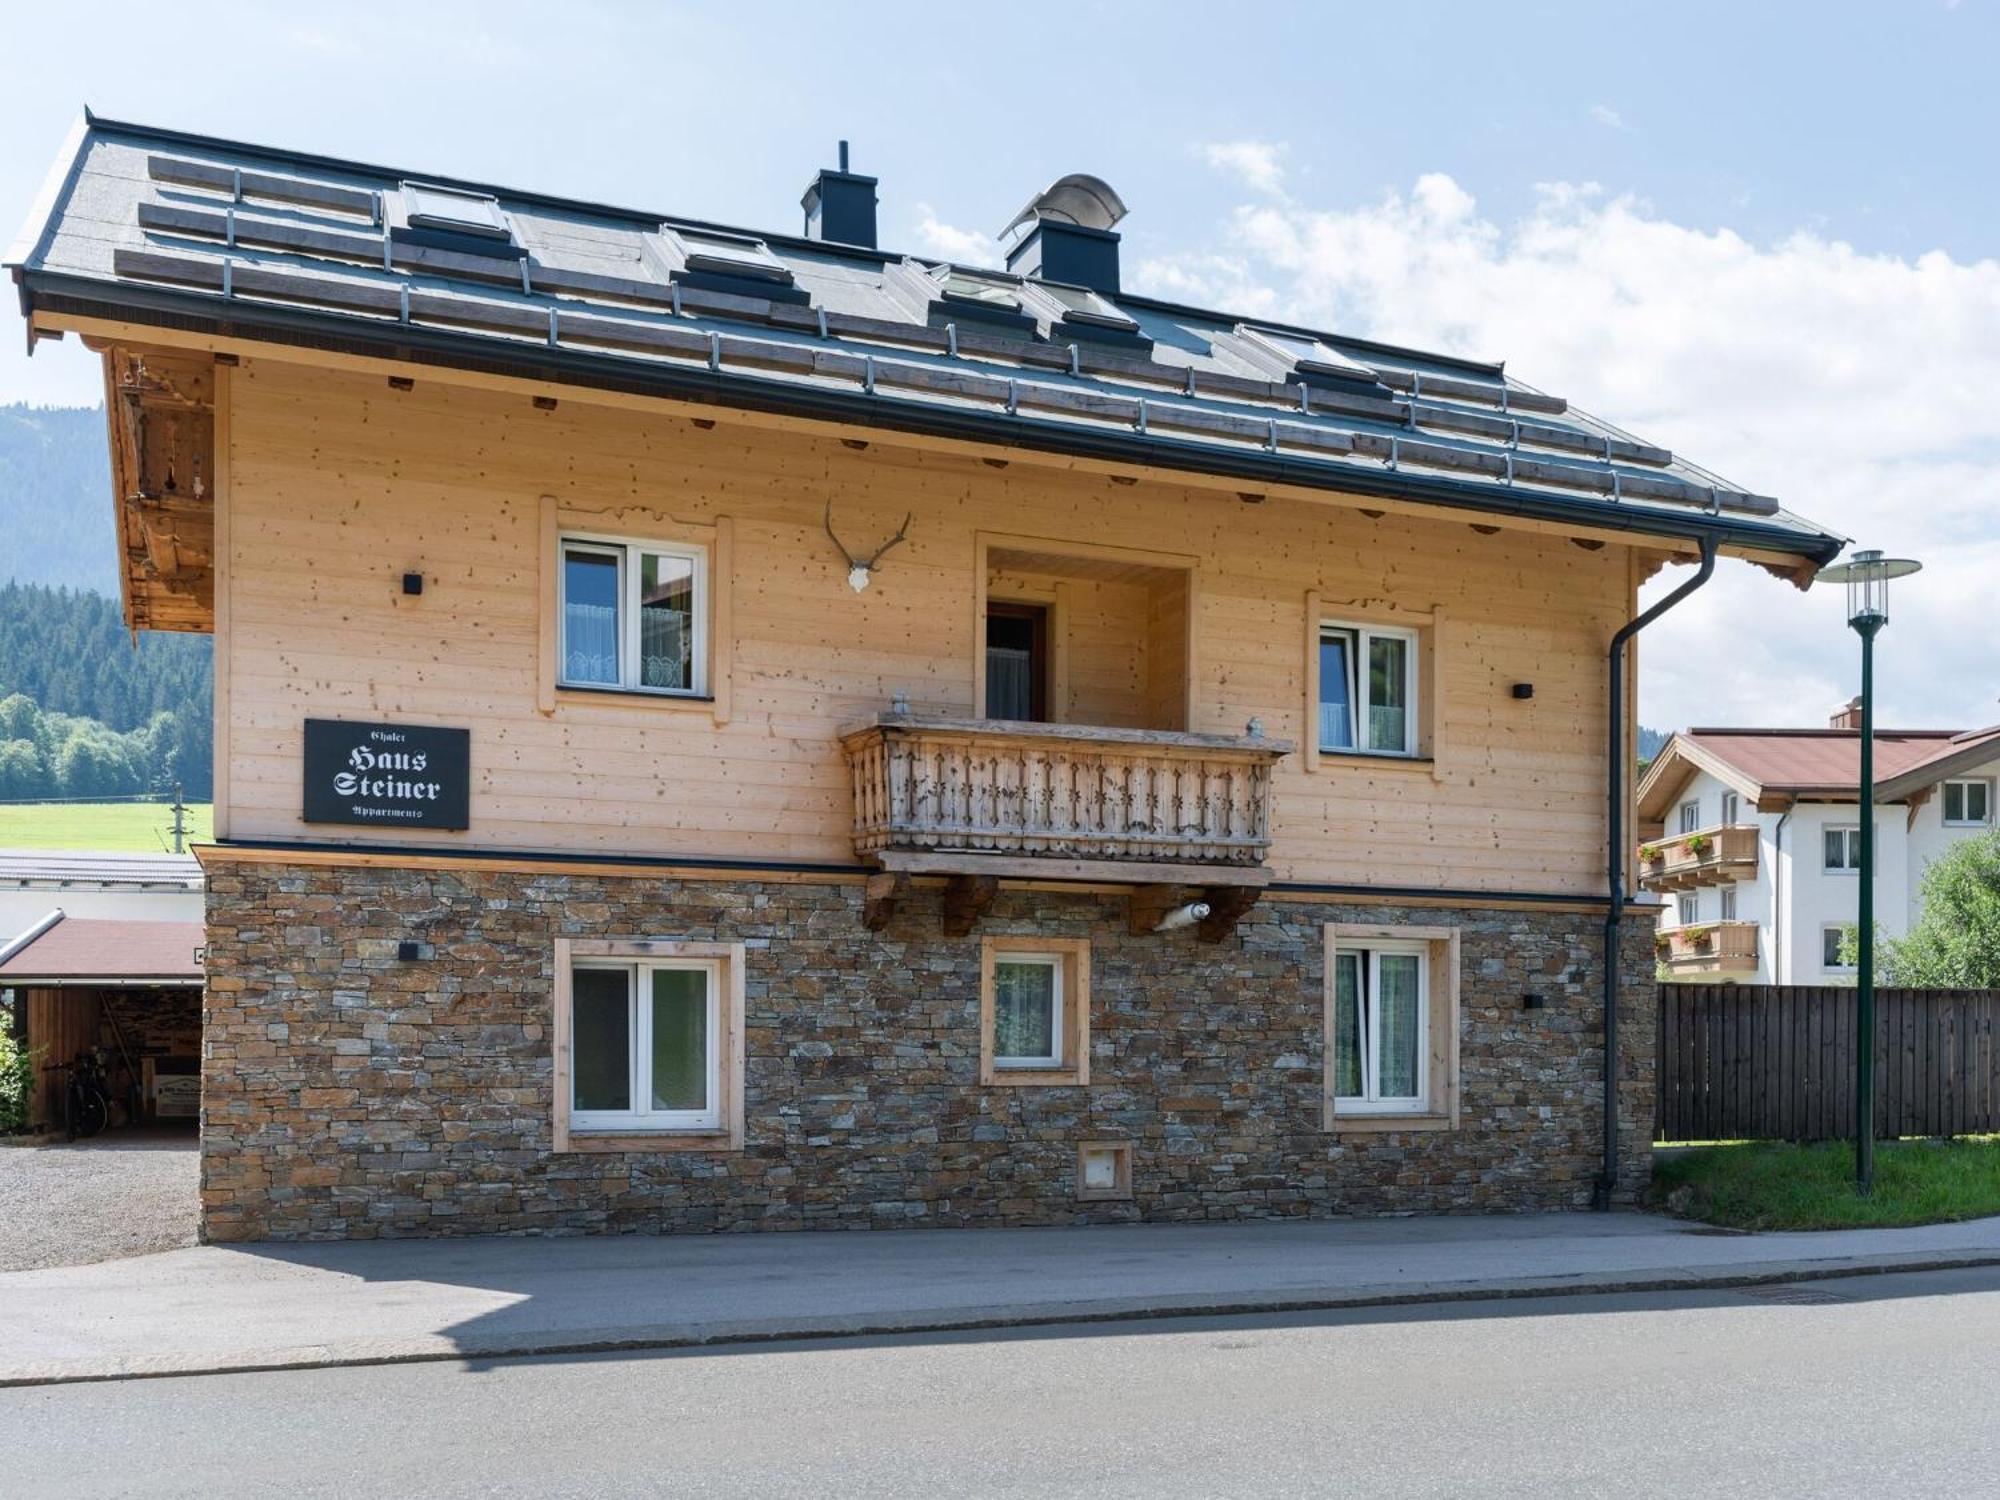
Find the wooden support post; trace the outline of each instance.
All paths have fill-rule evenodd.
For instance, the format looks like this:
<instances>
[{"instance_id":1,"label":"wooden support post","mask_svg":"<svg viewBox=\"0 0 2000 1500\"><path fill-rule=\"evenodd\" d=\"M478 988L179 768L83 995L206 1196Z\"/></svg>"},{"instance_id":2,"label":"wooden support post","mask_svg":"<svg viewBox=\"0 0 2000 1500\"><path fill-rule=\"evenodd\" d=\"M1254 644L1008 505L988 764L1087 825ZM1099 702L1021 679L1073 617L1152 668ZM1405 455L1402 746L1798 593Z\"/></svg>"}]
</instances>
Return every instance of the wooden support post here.
<instances>
[{"instance_id":1,"label":"wooden support post","mask_svg":"<svg viewBox=\"0 0 2000 1500\"><path fill-rule=\"evenodd\" d=\"M1213 944L1222 942L1233 932L1239 921L1256 903L1262 894L1262 888L1253 886L1218 886L1206 889L1201 899L1210 905L1210 915L1198 924L1197 935L1202 942Z\"/></svg>"},{"instance_id":2,"label":"wooden support post","mask_svg":"<svg viewBox=\"0 0 2000 1500\"><path fill-rule=\"evenodd\" d=\"M872 875L867 879L863 910L863 925L869 932L880 932L890 922L907 887L907 877L898 873L886 872Z\"/></svg>"},{"instance_id":3,"label":"wooden support post","mask_svg":"<svg viewBox=\"0 0 2000 1500\"><path fill-rule=\"evenodd\" d=\"M1168 884L1154 884L1135 887L1128 895L1128 932L1134 936L1145 936L1153 933L1163 917L1184 901L1184 887Z\"/></svg>"},{"instance_id":4,"label":"wooden support post","mask_svg":"<svg viewBox=\"0 0 2000 1500\"><path fill-rule=\"evenodd\" d=\"M942 931L946 936L961 937L970 933L979 918L994 900L998 887L997 877L990 875L961 875L950 876L943 895Z\"/></svg>"}]
</instances>

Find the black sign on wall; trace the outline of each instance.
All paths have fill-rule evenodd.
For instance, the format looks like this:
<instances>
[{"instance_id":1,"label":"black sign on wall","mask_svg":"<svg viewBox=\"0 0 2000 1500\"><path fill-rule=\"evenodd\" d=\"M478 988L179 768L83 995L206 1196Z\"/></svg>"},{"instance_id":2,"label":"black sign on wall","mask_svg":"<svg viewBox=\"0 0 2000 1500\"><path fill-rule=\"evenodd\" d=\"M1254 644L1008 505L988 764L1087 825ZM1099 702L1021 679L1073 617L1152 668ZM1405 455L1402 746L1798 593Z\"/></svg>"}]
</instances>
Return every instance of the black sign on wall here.
<instances>
[{"instance_id":1,"label":"black sign on wall","mask_svg":"<svg viewBox=\"0 0 2000 1500\"><path fill-rule=\"evenodd\" d=\"M304 818L305 822L461 830L469 826L469 730L461 729L308 719L304 726Z\"/></svg>"}]
</instances>

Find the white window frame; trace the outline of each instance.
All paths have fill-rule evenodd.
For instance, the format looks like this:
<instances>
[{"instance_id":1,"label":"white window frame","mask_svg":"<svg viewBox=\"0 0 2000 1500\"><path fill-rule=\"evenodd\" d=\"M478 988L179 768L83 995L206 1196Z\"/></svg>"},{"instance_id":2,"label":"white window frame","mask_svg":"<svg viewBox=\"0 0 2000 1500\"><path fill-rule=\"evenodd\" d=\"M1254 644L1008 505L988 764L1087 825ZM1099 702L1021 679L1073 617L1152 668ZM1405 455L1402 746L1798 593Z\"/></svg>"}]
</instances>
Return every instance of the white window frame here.
<instances>
[{"instance_id":1,"label":"white window frame","mask_svg":"<svg viewBox=\"0 0 2000 1500\"><path fill-rule=\"evenodd\" d=\"M1418 629L1324 618L1319 625L1319 642L1322 648L1328 633L1341 633L1350 637L1348 699L1355 743L1349 746L1331 746L1321 742L1319 713L1324 702L1324 682L1321 688L1320 702L1314 705L1313 735L1318 754L1417 758L1421 741L1420 722L1425 708L1419 697L1421 674L1419 666L1420 636ZM1403 746L1395 750L1364 745L1370 705L1365 699L1369 674L1365 665L1371 639L1397 639L1405 644L1405 698L1408 705Z\"/></svg>"},{"instance_id":2,"label":"white window frame","mask_svg":"<svg viewBox=\"0 0 2000 1500\"><path fill-rule=\"evenodd\" d=\"M1738 913L1739 896L1737 884L1730 883L1719 886L1718 921L1729 922L1739 920Z\"/></svg>"},{"instance_id":3,"label":"white window frame","mask_svg":"<svg viewBox=\"0 0 2000 1500\"><path fill-rule=\"evenodd\" d=\"M1993 782L1987 778L1954 778L1943 782L1940 794L1940 808L1943 825L1949 827L1986 827L1991 825L1993 812ZM1976 819L1963 816L1966 800L1972 788L1977 788L1983 801L1985 816ZM1961 804L1961 816L1953 819L1949 811L1951 794L1955 789L1959 792Z\"/></svg>"},{"instance_id":4,"label":"white window frame","mask_svg":"<svg viewBox=\"0 0 2000 1500\"><path fill-rule=\"evenodd\" d=\"M1840 876L1856 876L1859 872L1859 825L1843 825L1823 825L1821 833L1822 867L1823 873ZM1830 864L1826 858L1826 839L1828 834L1839 834L1843 836L1843 856L1851 851L1854 863Z\"/></svg>"},{"instance_id":5,"label":"white window frame","mask_svg":"<svg viewBox=\"0 0 2000 1500\"><path fill-rule=\"evenodd\" d=\"M555 564L557 597L556 685L564 690L633 693L676 698L707 698L708 690L709 550L706 546L564 531L558 534ZM646 554L693 563L693 587L689 685L681 689L640 684L641 638L639 589L642 570L639 561ZM573 550L614 557L618 566L618 683L571 680L567 675L567 557Z\"/></svg>"},{"instance_id":6,"label":"white window frame","mask_svg":"<svg viewBox=\"0 0 2000 1500\"><path fill-rule=\"evenodd\" d=\"M1737 823L1740 810L1738 794L1734 791L1724 791L1720 798L1720 815L1718 821L1720 826L1731 826Z\"/></svg>"},{"instance_id":7,"label":"white window frame","mask_svg":"<svg viewBox=\"0 0 2000 1500\"><path fill-rule=\"evenodd\" d=\"M1010 966L1048 968L1052 975L1051 997L1051 1054L1039 1056L1004 1055L997 1051L997 1018L996 1023L996 1048L991 1065L997 1070L1056 1071L1068 1066L1063 1054L1065 1039L1065 1012L1064 957L1056 953L1014 951L1001 953L994 958L997 1006L998 969Z\"/></svg>"},{"instance_id":8,"label":"white window frame","mask_svg":"<svg viewBox=\"0 0 2000 1500\"><path fill-rule=\"evenodd\" d=\"M564 1101L570 1131L625 1134L666 1133L720 1129L722 1122L722 966L719 959L620 959L591 957L571 960L571 971L621 971L627 978L629 1096L636 1106L628 1110L580 1110L574 1104L576 1068L569 1069L569 1098ZM637 1107L639 1101L651 1100L652 1026L652 974L662 971L696 971L706 975L705 1064L707 1108L700 1110L660 1110ZM573 1017L575 1001L573 992L570 1003Z\"/></svg>"},{"instance_id":9,"label":"white window frame","mask_svg":"<svg viewBox=\"0 0 2000 1500\"><path fill-rule=\"evenodd\" d=\"M1431 1109L1430 1088L1430 945L1422 941L1372 939L1335 949L1334 962L1353 956L1359 960L1363 984L1357 1039L1362 1049L1362 1096L1335 1095L1335 1116L1424 1113ZM1379 1082L1380 1062L1379 1048L1370 1040L1380 1036L1380 960L1386 955L1415 957L1417 964L1417 1021L1415 1089L1411 1095L1381 1097ZM1338 1046L1337 1021L1328 1044ZM1331 1061L1338 1077L1338 1057Z\"/></svg>"},{"instance_id":10,"label":"white window frame","mask_svg":"<svg viewBox=\"0 0 2000 1500\"><path fill-rule=\"evenodd\" d=\"M1701 921L1700 912L1700 891L1690 890L1681 892L1676 895L1676 917L1678 925L1683 928L1697 925Z\"/></svg>"},{"instance_id":11,"label":"white window frame","mask_svg":"<svg viewBox=\"0 0 2000 1500\"><path fill-rule=\"evenodd\" d=\"M1701 802L1698 796L1683 802L1679 809L1679 832L1682 836L1698 831L1701 827Z\"/></svg>"},{"instance_id":12,"label":"white window frame","mask_svg":"<svg viewBox=\"0 0 2000 1500\"><path fill-rule=\"evenodd\" d=\"M1820 972L1839 974L1851 974L1856 972L1856 965L1833 962L1826 960L1828 934L1838 934L1843 942L1846 923L1822 923L1820 931Z\"/></svg>"}]
</instances>

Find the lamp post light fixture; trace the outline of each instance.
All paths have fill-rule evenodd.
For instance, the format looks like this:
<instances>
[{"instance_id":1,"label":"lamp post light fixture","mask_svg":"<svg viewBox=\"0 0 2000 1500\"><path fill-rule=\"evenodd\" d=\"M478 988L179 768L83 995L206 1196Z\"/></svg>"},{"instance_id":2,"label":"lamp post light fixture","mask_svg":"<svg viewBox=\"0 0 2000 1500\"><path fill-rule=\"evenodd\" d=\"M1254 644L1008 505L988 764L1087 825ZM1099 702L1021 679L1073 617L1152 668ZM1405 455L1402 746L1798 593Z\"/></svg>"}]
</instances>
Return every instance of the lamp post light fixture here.
<instances>
[{"instance_id":1,"label":"lamp post light fixture","mask_svg":"<svg viewBox=\"0 0 2000 1500\"><path fill-rule=\"evenodd\" d=\"M1875 852L1873 762L1873 646L1875 636L1888 621L1888 583L1920 571L1920 562L1886 557L1878 550L1862 550L1846 562L1827 567L1817 574L1815 581L1846 585L1848 623L1862 638L1859 746L1860 819L1859 838L1859 889L1856 1022L1857 1031L1855 1095L1856 1187L1863 1197L1871 1193L1874 1167L1875 1041L1874 1006L1874 898Z\"/></svg>"}]
</instances>

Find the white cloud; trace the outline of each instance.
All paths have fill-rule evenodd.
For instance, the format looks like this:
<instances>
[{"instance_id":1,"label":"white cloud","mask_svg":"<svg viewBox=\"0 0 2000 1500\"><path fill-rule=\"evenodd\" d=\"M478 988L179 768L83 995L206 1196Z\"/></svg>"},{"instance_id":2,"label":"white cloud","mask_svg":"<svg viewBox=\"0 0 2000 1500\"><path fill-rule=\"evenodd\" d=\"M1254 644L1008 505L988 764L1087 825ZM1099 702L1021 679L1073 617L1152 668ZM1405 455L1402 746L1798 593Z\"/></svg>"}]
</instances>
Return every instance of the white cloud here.
<instances>
[{"instance_id":1,"label":"white cloud","mask_svg":"<svg viewBox=\"0 0 2000 1500\"><path fill-rule=\"evenodd\" d=\"M919 249L929 256L968 265L997 266L1001 259L997 242L989 235L956 227L940 220L929 204L918 204L917 236Z\"/></svg>"},{"instance_id":2,"label":"white cloud","mask_svg":"<svg viewBox=\"0 0 2000 1500\"><path fill-rule=\"evenodd\" d=\"M1548 184L1518 221L1498 223L1453 178L1436 173L1364 207L1336 211L1262 198L1237 208L1210 247L1135 268L1134 285L1244 310L1274 309L1344 331L1509 362L1509 370L1863 542L1924 559L1927 572L1904 587L1877 653L1884 716L1896 722L1971 725L2000 721L2000 638L1993 599L2000 566L2000 276L2000 262L1867 254L1808 229L1771 244L1673 223L1631 197L1608 197L1593 185ZM1745 564L1726 563L1713 583L1643 636L1642 713L1649 724L1818 722L1854 686L1857 648L1829 591L1805 595ZM1672 568L1651 586L1654 594L1685 573Z\"/></svg>"},{"instance_id":3,"label":"white cloud","mask_svg":"<svg viewBox=\"0 0 2000 1500\"><path fill-rule=\"evenodd\" d=\"M1254 191L1273 197L1283 197L1285 174L1283 159L1290 148L1283 143L1246 140L1234 142L1205 144L1198 148L1199 154L1209 167L1230 176Z\"/></svg>"},{"instance_id":4,"label":"white cloud","mask_svg":"<svg viewBox=\"0 0 2000 1500\"><path fill-rule=\"evenodd\" d=\"M1630 128L1619 111L1605 104L1599 103L1591 105L1588 112L1591 119L1598 124L1614 130L1624 131Z\"/></svg>"}]
</instances>

